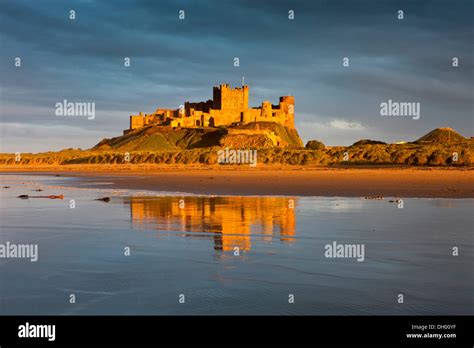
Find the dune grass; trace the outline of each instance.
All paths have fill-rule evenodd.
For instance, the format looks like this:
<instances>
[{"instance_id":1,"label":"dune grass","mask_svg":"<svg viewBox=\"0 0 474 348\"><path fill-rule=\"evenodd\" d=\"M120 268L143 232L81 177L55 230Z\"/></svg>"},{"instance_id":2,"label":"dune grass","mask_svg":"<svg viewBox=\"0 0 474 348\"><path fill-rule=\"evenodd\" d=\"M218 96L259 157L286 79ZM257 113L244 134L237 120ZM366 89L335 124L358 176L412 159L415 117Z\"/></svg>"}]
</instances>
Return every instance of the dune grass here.
<instances>
[{"instance_id":1,"label":"dune grass","mask_svg":"<svg viewBox=\"0 0 474 348\"><path fill-rule=\"evenodd\" d=\"M468 143L442 145L437 144L423 145L411 143L407 144L392 144L384 145L380 144L343 147L331 147L319 150L274 148L268 149L257 149L257 163L272 164L324 166L339 165L402 165L425 166L470 166L473 162L472 144ZM158 150L154 151L142 151L90 150L69 149L57 152L50 152L35 154L21 154L21 159L17 162L14 154L0 154L0 165L18 165L23 166L46 165L93 164L145 164L149 163L164 164L217 164L219 147L210 147L206 148Z\"/></svg>"}]
</instances>

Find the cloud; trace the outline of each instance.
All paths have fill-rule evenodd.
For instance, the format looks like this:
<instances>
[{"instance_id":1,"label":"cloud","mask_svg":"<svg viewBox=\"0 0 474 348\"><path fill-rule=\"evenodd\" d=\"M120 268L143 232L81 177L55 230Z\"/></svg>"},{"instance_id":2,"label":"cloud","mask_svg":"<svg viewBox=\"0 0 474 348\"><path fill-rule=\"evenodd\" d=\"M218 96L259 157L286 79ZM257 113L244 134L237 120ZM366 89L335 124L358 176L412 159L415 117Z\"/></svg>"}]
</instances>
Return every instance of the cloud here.
<instances>
[{"instance_id":1,"label":"cloud","mask_svg":"<svg viewBox=\"0 0 474 348\"><path fill-rule=\"evenodd\" d=\"M296 126L303 141L304 142L314 139L322 141L327 145L349 145L374 131L373 129L365 126L359 122L351 120L347 120L340 118L328 116L312 116L308 114L304 114L300 116L304 119L296 122Z\"/></svg>"},{"instance_id":2,"label":"cloud","mask_svg":"<svg viewBox=\"0 0 474 348\"><path fill-rule=\"evenodd\" d=\"M65 125L35 125L16 123L0 123L1 134L0 141L0 153L11 153L20 152L22 153L56 151L68 148L90 148L96 144L105 137L112 137L117 135L113 132L107 132L102 129L90 130L85 130L77 127Z\"/></svg>"},{"instance_id":3,"label":"cloud","mask_svg":"<svg viewBox=\"0 0 474 348\"><path fill-rule=\"evenodd\" d=\"M345 120L339 119L334 119L330 121L329 122L329 126L336 129L347 130L361 130L366 129L358 122L350 122Z\"/></svg>"},{"instance_id":4,"label":"cloud","mask_svg":"<svg viewBox=\"0 0 474 348\"><path fill-rule=\"evenodd\" d=\"M344 118L325 115L316 115L305 113L298 113L297 116L298 118L296 122L302 127L310 126L311 127L317 127L322 130L327 131L341 130L346 131L361 131L366 130L366 127L361 123L357 121L344 119Z\"/></svg>"},{"instance_id":5,"label":"cloud","mask_svg":"<svg viewBox=\"0 0 474 348\"><path fill-rule=\"evenodd\" d=\"M93 142L89 138L100 129L108 134L119 135L128 123L128 114L140 111L150 112L157 107L177 107L185 101L207 100L212 97L212 87L221 83L239 85L243 75L250 88L250 106L259 106L264 99L277 104L279 95L295 95L297 128L305 138L319 136L337 144L351 141L361 133L372 139L375 134L396 139L423 134L441 124L450 126L465 134L472 134L472 88L474 72L472 41L472 0L461 0L449 3L441 0L400 2L405 11L406 20L396 20L396 6L387 1L343 0L321 1L252 0L230 1L175 1L121 0L105 2L3 0L0 15L0 121L6 123L20 123L36 133L38 124L55 129L64 121L51 116L52 105L62 99L96 102L98 116L95 122L69 119L61 131L66 147L88 147ZM403 120L382 120L378 115L380 102L390 99L422 102L422 119L416 124ZM19 138L11 137L16 144L36 150L35 142L19 143ZM460 57L460 66L455 69L449 64L453 56ZM70 21L67 16L70 8L76 9L76 21ZM22 68L14 68L13 59L18 56L22 58ZM350 67L342 68L341 58L350 56ZM185 9L187 19L178 21L178 9ZM124 69L123 60L127 55L133 64ZM295 20L288 20L288 9L295 10ZM233 67L233 57L240 57L240 68Z\"/></svg>"}]
</instances>

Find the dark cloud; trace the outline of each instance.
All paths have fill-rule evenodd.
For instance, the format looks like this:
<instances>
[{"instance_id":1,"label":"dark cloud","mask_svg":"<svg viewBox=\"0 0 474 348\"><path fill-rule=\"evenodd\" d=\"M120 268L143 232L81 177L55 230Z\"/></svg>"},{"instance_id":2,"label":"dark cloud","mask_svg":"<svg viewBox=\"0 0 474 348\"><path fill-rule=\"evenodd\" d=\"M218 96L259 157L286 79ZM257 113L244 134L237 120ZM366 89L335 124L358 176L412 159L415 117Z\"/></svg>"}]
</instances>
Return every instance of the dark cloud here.
<instances>
[{"instance_id":1,"label":"dark cloud","mask_svg":"<svg viewBox=\"0 0 474 348\"><path fill-rule=\"evenodd\" d=\"M452 1L282 1L45 1L3 0L0 7L0 94L2 123L20 124L23 132L34 131L35 125L63 127L71 136L51 140L54 148L91 146L90 136L99 130L118 135L127 125L130 112L153 110L157 106L174 107L186 100L201 100L211 98L212 86L224 82L238 85L244 75L251 89L251 104L256 105L264 99L276 101L279 95L296 95L296 118L315 134L303 132L305 137L319 138L334 144L352 142L363 130L395 139L405 139L408 133L422 133L439 126L449 125L467 135L472 135L473 95L473 1ZM378 117L378 105L389 98L422 102L422 116L419 121L383 120ZM54 116L54 103L63 100L96 102L98 116L94 121L61 119ZM354 122L364 127L356 131L338 128L329 133L325 127ZM15 127L3 127L2 136L12 141L2 143L2 150L8 151L16 136L7 132ZM459 57L460 68L451 68L452 56ZM22 66L19 70L13 64L14 57L22 57ZM131 57L132 67L123 68L123 57ZM342 68L342 57L350 57L350 68ZM67 14L70 9L76 10L76 21L70 21ZM404 10L405 20L399 21L396 17L398 9ZM179 22L177 12L185 9L186 19ZM240 57L240 68L233 68L233 57ZM287 18L289 9L295 10L295 21ZM72 128L85 135L79 138Z\"/></svg>"}]
</instances>

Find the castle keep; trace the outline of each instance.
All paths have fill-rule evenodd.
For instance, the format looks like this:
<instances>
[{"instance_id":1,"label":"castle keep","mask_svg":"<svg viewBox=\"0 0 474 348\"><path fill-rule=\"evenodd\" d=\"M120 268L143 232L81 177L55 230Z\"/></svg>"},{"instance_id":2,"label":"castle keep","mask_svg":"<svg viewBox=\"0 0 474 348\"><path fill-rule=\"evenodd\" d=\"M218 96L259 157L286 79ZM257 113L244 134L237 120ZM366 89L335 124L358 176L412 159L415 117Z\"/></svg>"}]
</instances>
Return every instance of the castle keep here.
<instances>
[{"instance_id":1,"label":"castle keep","mask_svg":"<svg viewBox=\"0 0 474 348\"><path fill-rule=\"evenodd\" d=\"M213 88L213 99L202 102L187 102L178 109L164 109L160 108L156 109L154 113L133 115L130 116L130 129L123 133L149 125L155 125L192 128L203 127L214 127L247 124L253 122L274 122L293 129L294 127L294 96L284 96L280 97L278 105L273 105L268 101L263 101L260 107L249 108L249 87L246 85L236 88L232 88L227 84L223 84Z\"/></svg>"}]
</instances>

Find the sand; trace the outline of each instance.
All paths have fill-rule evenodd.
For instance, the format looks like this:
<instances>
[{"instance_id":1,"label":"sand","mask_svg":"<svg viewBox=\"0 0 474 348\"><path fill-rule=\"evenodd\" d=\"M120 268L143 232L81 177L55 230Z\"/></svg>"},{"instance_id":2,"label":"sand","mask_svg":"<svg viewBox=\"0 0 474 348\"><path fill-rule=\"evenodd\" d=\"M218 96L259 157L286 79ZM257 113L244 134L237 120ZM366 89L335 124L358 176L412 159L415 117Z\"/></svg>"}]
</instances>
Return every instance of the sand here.
<instances>
[{"instance_id":1,"label":"sand","mask_svg":"<svg viewBox=\"0 0 474 348\"><path fill-rule=\"evenodd\" d=\"M156 191L183 192L198 194L227 195L271 195L294 196L332 196L355 197L375 196L394 197L474 198L474 171L469 168L402 168L396 167L316 168L285 166L287 167L259 167L255 168L241 167L183 167L143 165L74 165L76 166L23 167L17 168L10 166L0 167L0 173L18 172L77 177L82 187L151 190ZM114 184L93 184L106 181Z\"/></svg>"}]
</instances>

